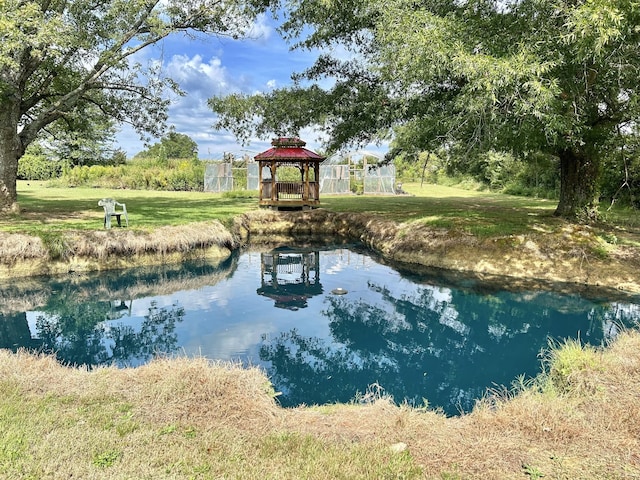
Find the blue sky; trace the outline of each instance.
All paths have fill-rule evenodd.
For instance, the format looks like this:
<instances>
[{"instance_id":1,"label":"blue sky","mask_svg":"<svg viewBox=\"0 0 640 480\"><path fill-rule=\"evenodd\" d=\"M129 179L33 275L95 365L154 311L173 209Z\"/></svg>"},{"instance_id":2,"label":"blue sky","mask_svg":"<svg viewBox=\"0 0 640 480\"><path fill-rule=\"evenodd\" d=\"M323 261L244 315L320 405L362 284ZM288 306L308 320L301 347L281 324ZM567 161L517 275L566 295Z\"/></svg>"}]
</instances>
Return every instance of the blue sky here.
<instances>
[{"instance_id":1,"label":"blue sky","mask_svg":"<svg viewBox=\"0 0 640 480\"><path fill-rule=\"evenodd\" d=\"M207 105L207 100L214 95L222 95L236 92L255 93L290 85L292 73L301 71L313 64L318 53L299 50L292 51L275 29L277 23L268 16L261 16L255 24L250 39L239 41L215 37L192 39L174 36L155 47L144 50L139 61L162 61L163 73L174 79L187 94L183 97L173 98L169 111L168 125L175 127L176 132L187 135L198 143L199 158L204 159L220 159L226 151L240 156L246 153L252 156L270 147L270 141L254 139L248 146L241 146L229 132L213 130L214 115ZM117 137L118 147L126 151L129 158L146 147L131 129L124 127ZM309 130L300 132L301 138L306 141L308 148L317 149L321 147L319 133Z\"/></svg>"}]
</instances>

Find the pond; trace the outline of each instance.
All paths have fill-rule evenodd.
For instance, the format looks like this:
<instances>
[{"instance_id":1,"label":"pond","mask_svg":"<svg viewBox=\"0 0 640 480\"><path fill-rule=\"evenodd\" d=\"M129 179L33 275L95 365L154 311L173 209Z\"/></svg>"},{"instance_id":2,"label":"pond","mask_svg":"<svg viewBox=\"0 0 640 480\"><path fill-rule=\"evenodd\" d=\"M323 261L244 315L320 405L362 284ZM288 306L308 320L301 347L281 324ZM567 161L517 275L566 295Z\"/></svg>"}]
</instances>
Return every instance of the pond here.
<instances>
[{"instance_id":1,"label":"pond","mask_svg":"<svg viewBox=\"0 0 640 480\"><path fill-rule=\"evenodd\" d=\"M283 406L365 400L371 392L389 394L398 402L440 408L450 416L470 410L487 389L510 384L519 376L532 377L541 371L541 355L551 342L573 337L597 346L614 337L621 328L635 326L640 318L640 307L635 296L616 300L525 288L507 290L469 280L456 281L434 272L415 273L393 270L356 245L318 248L284 248L238 253L219 265L197 262L159 267L0 282L0 348L28 348L55 354L63 364L138 366L158 355L203 356L213 360L234 361L263 368L273 383Z\"/></svg>"}]
</instances>

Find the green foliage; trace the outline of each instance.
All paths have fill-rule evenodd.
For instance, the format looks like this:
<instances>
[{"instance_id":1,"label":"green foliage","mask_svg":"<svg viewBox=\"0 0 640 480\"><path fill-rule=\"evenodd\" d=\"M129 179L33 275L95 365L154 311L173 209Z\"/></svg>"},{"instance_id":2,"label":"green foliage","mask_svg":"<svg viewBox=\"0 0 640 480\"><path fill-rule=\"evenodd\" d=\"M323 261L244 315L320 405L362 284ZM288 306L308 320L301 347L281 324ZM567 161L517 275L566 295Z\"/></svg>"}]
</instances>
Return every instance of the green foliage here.
<instances>
[{"instance_id":1,"label":"green foliage","mask_svg":"<svg viewBox=\"0 0 640 480\"><path fill-rule=\"evenodd\" d=\"M523 465L523 472L532 479L540 479L544 477L545 475L537 467L529 465Z\"/></svg>"},{"instance_id":2,"label":"green foliage","mask_svg":"<svg viewBox=\"0 0 640 480\"><path fill-rule=\"evenodd\" d=\"M285 182L287 181L292 182L300 182L302 177L300 169L295 167L282 166L277 169L277 180Z\"/></svg>"},{"instance_id":3,"label":"green foliage","mask_svg":"<svg viewBox=\"0 0 640 480\"><path fill-rule=\"evenodd\" d=\"M355 194L358 195L362 195L364 192L364 181L353 176L351 176L350 179L350 191Z\"/></svg>"},{"instance_id":4,"label":"green foliage","mask_svg":"<svg viewBox=\"0 0 640 480\"><path fill-rule=\"evenodd\" d=\"M424 152L414 153L402 152L394 158L393 163L396 168L396 175L399 180L403 182L415 182L438 183L439 176L444 175L446 166L442 159L437 155L430 152Z\"/></svg>"},{"instance_id":5,"label":"green foliage","mask_svg":"<svg viewBox=\"0 0 640 480\"><path fill-rule=\"evenodd\" d=\"M160 142L153 145L146 150L136 154L135 158L155 158L161 161L165 161L169 159L194 159L198 157L197 144L189 136L171 131L168 135L163 137Z\"/></svg>"},{"instance_id":6,"label":"green foliage","mask_svg":"<svg viewBox=\"0 0 640 480\"><path fill-rule=\"evenodd\" d=\"M247 168L238 168L234 167L232 171L233 179L233 186L235 190L245 190L247 187L248 178L247 177Z\"/></svg>"},{"instance_id":7,"label":"green foliage","mask_svg":"<svg viewBox=\"0 0 640 480\"><path fill-rule=\"evenodd\" d=\"M110 165L115 165L113 166L121 165L125 164L127 161L127 156L125 151L121 149L117 149L117 150L113 152L113 154L107 163Z\"/></svg>"},{"instance_id":8,"label":"green foliage","mask_svg":"<svg viewBox=\"0 0 640 480\"><path fill-rule=\"evenodd\" d=\"M1 36L0 47L0 122L4 132L0 150L0 210L11 206L17 198L16 177L18 162L26 147L41 138L61 139L59 156L78 164L91 165L98 158L106 160L101 144L112 132L113 122L128 123L137 133L159 137L163 133L169 104L167 93L182 94L177 82L161 73L157 62L138 62L131 60L143 50L176 33L219 35L240 38L252 29L256 16L266 8L258 2L230 1L224 3L193 0L158 2L106 0L97 3L89 0L72 0L61 2L35 0L30 2L0 1ZM167 182L184 189L184 177ZM186 158L193 158L192 150Z\"/></svg>"},{"instance_id":9,"label":"green foliage","mask_svg":"<svg viewBox=\"0 0 640 480\"><path fill-rule=\"evenodd\" d=\"M632 137L620 135L616 140L617 148L609 155L604 158L603 163L603 173L601 185L602 198L610 204L616 203L626 206L632 206L636 208L640 208L640 143L635 135Z\"/></svg>"},{"instance_id":10,"label":"green foliage","mask_svg":"<svg viewBox=\"0 0 640 480\"><path fill-rule=\"evenodd\" d=\"M73 187L84 186L123 189L154 190L185 191L204 191L204 164L197 159L179 159L163 161L155 158L144 158L140 160L135 160L125 165L113 166L86 166L74 167L66 171L60 180L60 184Z\"/></svg>"},{"instance_id":11,"label":"green foliage","mask_svg":"<svg viewBox=\"0 0 640 480\"><path fill-rule=\"evenodd\" d=\"M540 153L528 155L524 161L520 162L520 168L514 172L514 176L506 181L502 191L503 193L542 198L559 198L560 180L559 171L560 167L558 158L554 156Z\"/></svg>"},{"instance_id":12,"label":"green foliage","mask_svg":"<svg viewBox=\"0 0 640 480\"><path fill-rule=\"evenodd\" d=\"M542 1L502 2L491 0L472 2L415 2L405 0L310 4L303 0L285 3L289 9L281 30L292 39L306 34L296 46L331 51L336 44L356 53L346 60L322 54L311 68L295 77L309 82L263 94L210 99L210 107L219 115L218 126L231 129L240 139L320 125L329 135L329 149L370 141L387 139L392 128L406 152L435 151L440 148L461 150L461 157L484 155L483 181L495 188L511 187L532 193L557 191L560 195L556 214L572 218L593 215L598 195L600 161L616 146L610 141L619 127L637 124L640 119L640 104L637 100L637 72L640 67L640 15L633 3L610 0L595 2ZM526 161L531 152L539 152L559 158L561 190L547 180L533 187L523 180L510 186L510 174L519 170L515 162ZM498 152L513 152L514 158L497 158ZM527 171L526 175L539 179L542 175ZM411 179L418 172L405 170ZM274 9L285 4L274 0ZM559 171L550 163L554 176Z\"/></svg>"},{"instance_id":13,"label":"green foliage","mask_svg":"<svg viewBox=\"0 0 640 480\"><path fill-rule=\"evenodd\" d=\"M64 162L52 160L43 155L33 154L25 154L20 160L18 164L18 179L25 180L47 180L59 177L62 173L65 164Z\"/></svg>"},{"instance_id":14,"label":"green foliage","mask_svg":"<svg viewBox=\"0 0 640 480\"><path fill-rule=\"evenodd\" d=\"M110 164L115 153L113 145L117 131L114 120L104 116L95 105L85 107L81 115L71 118L63 125L55 123L47 129L46 135L40 135L40 143L50 158L66 162L72 165L99 165Z\"/></svg>"}]
</instances>

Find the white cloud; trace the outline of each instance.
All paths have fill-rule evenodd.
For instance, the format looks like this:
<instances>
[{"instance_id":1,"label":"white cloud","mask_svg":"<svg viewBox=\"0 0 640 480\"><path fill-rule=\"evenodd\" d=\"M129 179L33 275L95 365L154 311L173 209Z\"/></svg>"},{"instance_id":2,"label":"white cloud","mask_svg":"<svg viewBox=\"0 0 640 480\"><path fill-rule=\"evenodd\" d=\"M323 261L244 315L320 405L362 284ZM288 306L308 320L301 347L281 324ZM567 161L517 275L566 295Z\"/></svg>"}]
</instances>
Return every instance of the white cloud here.
<instances>
[{"instance_id":1,"label":"white cloud","mask_svg":"<svg viewBox=\"0 0 640 480\"><path fill-rule=\"evenodd\" d=\"M248 34L248 37L261 43L265 43L271 38L274 33L274 29L271 25L268 18L265 14L260 14L256 19L253 25Z\"/></svg>"},{"instance_id":2,"label":"white cloud","mask_svg":"<svg viewBox=\"0 0 640 480\"><path fill-rule=\"evenodd\" d=\"M225 69L220 59L216 57L212 57L208 62L203 61L203 57L199 54L190 57L185 54L181 55L174 55L170 60L164 69L166 75L173 79L180 85L182 89L188 92L189 96L206 96L207 98L212 94L226 94L230 87L230 83Z\"/></svg>"}]
</instances>

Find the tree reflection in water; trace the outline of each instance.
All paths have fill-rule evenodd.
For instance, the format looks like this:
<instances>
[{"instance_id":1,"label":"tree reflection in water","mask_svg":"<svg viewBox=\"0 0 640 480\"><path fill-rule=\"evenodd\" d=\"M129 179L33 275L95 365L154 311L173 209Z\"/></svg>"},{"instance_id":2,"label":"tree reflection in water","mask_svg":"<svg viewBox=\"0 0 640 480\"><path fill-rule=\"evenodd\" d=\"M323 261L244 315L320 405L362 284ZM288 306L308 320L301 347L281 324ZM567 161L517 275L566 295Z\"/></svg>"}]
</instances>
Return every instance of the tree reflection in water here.
<instances>
[{"instance_id":1,"label":"tree reflection in water","mask_svg":"<svg viewBox=\"0 0 640 480\"><path fill-rule=\"evenodd\" d=\"M122 366L142 364L157 354L170 354L177 351L179 342L176 325L185 319L185 310L175 302L169 307L159 308L154 300L150 302L147 314L133 327L117 320L131 315L132 303L136 300L217 283L221 279L229 277L236 268L238 256L233 255L225 261L213 264L203 261L186 262L179 265L165 265L132 269L124 271L111 271L37 278L22 282L13 282L0 285L0 348L8 348L15 351L20 348L54 354L64 364L89 366L115 364ZM35 332L30 331L27 313L35 313Z\"/></svg>"},{"instance_id":2,"label":"tree reflection in water","mask_svg":"<svg viewBox=\"0 0 640 480\"><path fill-rule=\"evenodd\" d=\"M171 308L158 308L154 301L137 332L133 327L123 324L106 324L104 320L111 306L109 302L87 302L79 304L71 304L69 308L53 313L37 315L36 328L41 344L40 349L45 352L54 354L61 363L72 365L85 365L89 366L113 364L124 365L131 363L143 363L157 354L170 354L178 350L178 340L175 330L176 324L183 320L185 313L184 308L176 305Z\"/></svg>"},{"instance_id":3,"label":"tree reflection in water","mask_svg":"<svg viewBox=\"0 0 640 480\"><path fill-rule=\"evenodd\" d=\"M260 352L261 359L270 363L269 374L276 388L284 392L280 400L285 406L306 403L328 403L353 399L355 392L365 393L369 385L378 384L397 401L422 406L425 396L431 407L441 407L448 415L471 410L476 399L481 398L487 388L496 382L508 385L520 375L534 376L540 368L523 367L523 358L535 358L548 344L550 338L578 337L592 344L600 344L608 336L605 330L616 322L625 323L625 312L618 312L609 304L597 305L577 297L572 307L549 314L559 296L552 293L513 293L505 292L483 296L461 290L420 287L415 294L395 296L388 288L369 282L369 290L381 296L379 303L344 297L327 297L328 306L323 313L328 319L332 339L304 337L295 329L282 333L268 342L265 335Z\"/></svg>"}]
</instances>

